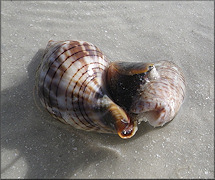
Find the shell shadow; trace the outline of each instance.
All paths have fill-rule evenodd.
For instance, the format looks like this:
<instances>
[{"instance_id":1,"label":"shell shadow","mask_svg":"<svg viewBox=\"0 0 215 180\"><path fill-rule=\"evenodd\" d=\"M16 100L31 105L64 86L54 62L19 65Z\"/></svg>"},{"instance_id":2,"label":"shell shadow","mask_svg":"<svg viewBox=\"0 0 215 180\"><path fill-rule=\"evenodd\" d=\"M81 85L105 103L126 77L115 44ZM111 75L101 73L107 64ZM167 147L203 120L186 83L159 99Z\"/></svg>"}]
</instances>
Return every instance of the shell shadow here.
<instances>
[{"instance_id":1,"label":"shell shadow","mask_svg":"<svg viewBox=\"0 0 215 180\"><path fill-rule=\"evenodd\" d=\"M93 133L77 130L54 119L44 110L40 110L37 99L34 93L35 75L44 51L42 48L35 55L28 66L28 78L24 79L20 85L6 89L1 92L2 124L1 132L2 138L1 144L3 149L10 151L17 151L18 156L10 162L4 163L4 158L2 164L8 164L3 166L1 172L3 174L13 166L15 165L20 158L24 159L27 167L25 178L68 178L74 175L80 169L85 169L92 163L99 162L105 159L115 159L119 154L113 150L104 148L104 146L131 142L132 138L128 140L122 140L116 135ZM146 126L141 128L141 132L134 136L134 139L142 137L142 135L154 129L148 126ZM111 162L113 167L115 165Z\"/></svg>"}]
</instances>

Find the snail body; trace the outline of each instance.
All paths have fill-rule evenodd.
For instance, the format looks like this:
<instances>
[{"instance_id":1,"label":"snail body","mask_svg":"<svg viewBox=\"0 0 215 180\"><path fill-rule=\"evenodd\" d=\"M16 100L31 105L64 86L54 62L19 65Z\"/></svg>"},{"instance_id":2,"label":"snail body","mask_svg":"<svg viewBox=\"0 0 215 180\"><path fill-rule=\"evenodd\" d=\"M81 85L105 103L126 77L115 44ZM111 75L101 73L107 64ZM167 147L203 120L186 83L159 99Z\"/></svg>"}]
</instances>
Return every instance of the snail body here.
<instances>
[{"instance_id":1,"label":"snail body","mask_svg":"<svg viewBox=\"0 0 215 180\"><path fill-rule=\"evenodd\" d=\"M133 136L137 129L136 123L130 120L126 113L122 108L112 101L105 87L106 72L109 66L109 63L101 51L93 44L83 41L61 41L57 42L53 41L49 41L48 45L47 45L39 71L40 71L38 87L40 99L43 105L51 115L63 122L68 124L76 128L88 131L95 131L105 133L117 133L122 138L128 138Z\"/></svg>"}]
</instances>

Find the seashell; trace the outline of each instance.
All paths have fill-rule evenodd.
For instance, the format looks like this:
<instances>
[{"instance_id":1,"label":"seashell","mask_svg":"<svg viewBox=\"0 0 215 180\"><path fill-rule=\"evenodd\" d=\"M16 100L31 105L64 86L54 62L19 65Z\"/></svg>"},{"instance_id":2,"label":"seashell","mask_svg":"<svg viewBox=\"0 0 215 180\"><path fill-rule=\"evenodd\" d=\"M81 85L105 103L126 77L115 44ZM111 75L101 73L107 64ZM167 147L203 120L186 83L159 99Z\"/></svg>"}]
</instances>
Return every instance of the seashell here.
<instances>
[{"instance_id":1,"label":"seashell","mask_svg":"<svg viewBox=\"0 0 215 180\"><path fill-rule=\"evenodd\" d=\"M107 73L107 88L110 94L114 101L127 111L132 120L140 122L143 120L149 122L149 124L155 127L162 126L173 119L179 110L184 100L185 94L185 79L181 69L175 64L171 62L167 61L161 61L157 62L151 63L134 62L130 63L120 62L115 62L111 63Z\"/></svg>"},{"instance_id":2,"label":"seashell","mask_svg":"<svg viewBox=\"0 0 215 180\"><path fill-rule=\"evenodd\" d=\"M38 86L39 96L43 105L51 115L59 120L76 128L88 131L95 131L105 133L117 133L122 138L129 138L133 136L137 130L137 122L131 121L126 112L112 100L106 88L106 78L107 70L109 67L109 63L101 51L93 44L83 41L61 41L57 42L53 41L49 41L44 54L42 62L39 69Z\"/></svg>"}]
</instances>

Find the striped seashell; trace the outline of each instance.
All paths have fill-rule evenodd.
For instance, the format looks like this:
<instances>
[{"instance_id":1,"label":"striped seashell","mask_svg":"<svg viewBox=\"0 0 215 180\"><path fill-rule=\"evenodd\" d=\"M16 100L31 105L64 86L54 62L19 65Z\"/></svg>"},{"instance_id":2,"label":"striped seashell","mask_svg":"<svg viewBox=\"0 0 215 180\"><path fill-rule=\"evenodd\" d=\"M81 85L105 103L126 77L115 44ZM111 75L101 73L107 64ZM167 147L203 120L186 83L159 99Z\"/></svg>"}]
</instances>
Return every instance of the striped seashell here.
<instances>
[{"instance_id":1,"label":"striped seashell","mask_svg":"<svg viewBox=\"0 0 215 180\"><path fill-rule=\"evenodd\" d=\"M141 122L142 120L150 122L148 123L154 127L161 126L173 119L179 110L184 100L185 94L185 79L181 69L173 63L168 61L160 61L158 62L152 63L132 62L134 63L119 62L115 62L111 63L107 73L107 86L111 96L112 96L114 101L122 107L124 107L133 121Z\"/></svg>"},{"instance_id":2,"label":"striped seashell","mask_svg":"<svg viewBox=\"0 0 215 180\"><path fill-rule=\"evenodd\" d=\"M88 131L95 131L105 133L117 133L122 138L129 138L133 136L137 129L137 123L130 120L125 111L111 99L106 89L106 75L109 63L101 51L93 44L83 41L61 41L57 42L53 41L49 41L44 54L42 62L39 69L38 88L40 99L43 105L51 115L63 122L68 124L76 128Z\"/></svg>"}]
</instances>

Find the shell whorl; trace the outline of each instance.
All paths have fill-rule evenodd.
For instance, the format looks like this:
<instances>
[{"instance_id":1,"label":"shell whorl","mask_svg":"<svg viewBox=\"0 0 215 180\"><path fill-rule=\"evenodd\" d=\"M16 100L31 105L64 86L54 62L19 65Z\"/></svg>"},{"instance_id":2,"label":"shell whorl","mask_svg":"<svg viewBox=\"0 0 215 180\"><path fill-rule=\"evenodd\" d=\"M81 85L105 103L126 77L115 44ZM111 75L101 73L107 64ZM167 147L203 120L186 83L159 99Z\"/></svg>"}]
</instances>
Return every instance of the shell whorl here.
<instances>
[{"instance_id":1,"label":"shell whorl","mask_svg":"<svg viewBox=\"0 0 215 180\"><path fill-rule=\"evenodd\" d=\"M39 85L38 83L39 95L42 103L46 108L54 117L79 129L82 129L88 131L94 131L108 133L118 133L120 137L125 138L133 136L136 131L136 126L134 122L131 122L124 110L113 102L109 96L105 88L105 79L107 68L109 67L109 63L101 51L93 44L83 41L61 41L57 42L53 41L49 41L40 68Z\"/></svg>"}]
</instances>

